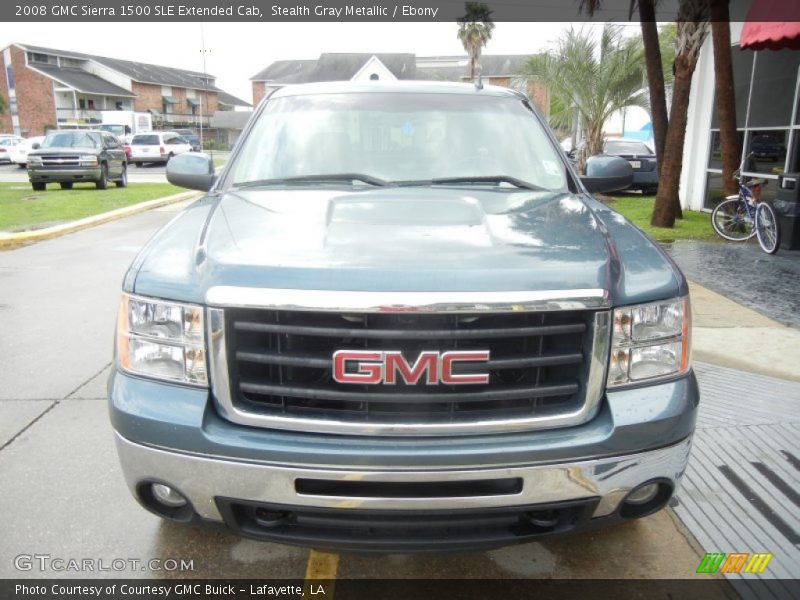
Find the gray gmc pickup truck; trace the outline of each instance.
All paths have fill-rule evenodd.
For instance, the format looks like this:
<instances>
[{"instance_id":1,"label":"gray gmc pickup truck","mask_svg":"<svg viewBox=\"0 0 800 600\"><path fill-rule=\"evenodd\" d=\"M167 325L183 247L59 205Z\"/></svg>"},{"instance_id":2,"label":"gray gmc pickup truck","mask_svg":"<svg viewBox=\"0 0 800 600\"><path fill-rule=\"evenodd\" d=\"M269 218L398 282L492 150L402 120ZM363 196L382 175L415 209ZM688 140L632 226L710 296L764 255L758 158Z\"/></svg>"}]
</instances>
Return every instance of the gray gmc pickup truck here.
<instances>
[{"instance_id":1,"label":"gray gmc pickup truck","mask_svg":"<svg viewBox=\"0 0 800 600\"><path fill-rule=\"evenodd\" d=\"M301 85L278 90L260 103L220 176L207 156L197 153L176 156L166 171L171 182L208 192L158 232L135 259L125 277L117 327L115 368L109 382L110 410L120 461L131 492L146 509L172 521L215 525L247 537L324 549L403 552L493 548L645 516L667 505L687 464L700 394L689 360L690 313L687 281L669 257L642 232L589 194L630 184L630 168L621 158L607 158L605 176L578 177L546 124L523 95L508 89L466 84L368 82Z\"/></svg>"}]
</instances>

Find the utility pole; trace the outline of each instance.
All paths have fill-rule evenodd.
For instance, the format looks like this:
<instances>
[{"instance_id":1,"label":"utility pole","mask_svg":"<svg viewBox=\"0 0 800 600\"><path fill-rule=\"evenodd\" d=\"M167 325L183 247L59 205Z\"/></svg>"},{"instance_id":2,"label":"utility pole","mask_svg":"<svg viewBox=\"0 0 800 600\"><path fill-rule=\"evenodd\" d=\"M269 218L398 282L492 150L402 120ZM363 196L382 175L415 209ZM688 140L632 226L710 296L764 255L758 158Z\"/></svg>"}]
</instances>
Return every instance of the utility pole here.
<instances>
[{"instance_id":1,"label":"utility pole","mask_svg":"<svg viewBox=\"0 0 800 600\"><path fill-rule=\"evenodd\" d=\"M201 149L201 153L204 149L203 124L203 93L207 94L208 80L206 62L206 54L210 51L205 47L204 30L204 25L201 21L201 50L203 69L203 81L205 89L200 91L199 100L200 115L199 126L199 137ZM213 156L213 147L211 151Z\"/></svg>"}]
</instances>

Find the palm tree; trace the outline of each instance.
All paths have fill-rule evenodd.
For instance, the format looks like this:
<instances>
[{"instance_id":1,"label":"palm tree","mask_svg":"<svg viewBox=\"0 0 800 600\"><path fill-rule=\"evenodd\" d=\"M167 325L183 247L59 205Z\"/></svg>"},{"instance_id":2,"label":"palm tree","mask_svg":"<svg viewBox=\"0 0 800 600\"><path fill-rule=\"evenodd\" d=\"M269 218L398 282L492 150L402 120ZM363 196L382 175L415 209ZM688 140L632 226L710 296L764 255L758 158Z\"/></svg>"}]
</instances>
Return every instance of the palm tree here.
<instances>
[{"instance_id":1,"label":"palm tree","mask_svg":"<svg viewBox=\"0 0 800 600\"><path fill-rule=\"evenodd\" d=\"M716 107L720 129L720 146L722 157L723 183L726 195L737 193L737 185L732 176L737 168L741 151L736 128L736 109L731 52L729 17L729 0L712 0L710 13L715 72L715 89Z\"/></svg>"},{"instance_id":2,"label":"palm tree","mask_svg":"<svg viewBox=\"0 0 800 600\"><path fill-rule=\"evenodd\" d=\"M477 61L483 49L491 38L495 25L491 19L492 11L484 4L476 2L465 2L465 15L458 20L459 28L457 35L469 57L469 79L474 80Z\"/></svg>"},{"instance_id":3,"label":"palm tree","mask_svg":"<svg viewBox=\"0 0 800 600\"><path fill-rule=\"evenodd\" d=\"M623 38L620 26L607 24L603 29L599 44L590 33L583 30L570 29L559 41L556 49L547 53L531 57L521 73L522 77L540 83L548 88L554 101L551 105L551 119L554 126L562 126L573 118L573 111L578 110L586 142L578 158L578 168L582 170L586 157L603 152L603 128L608 118L614 113L626 107L633 106L648 108L647 95L644 89L644 65L641 41L636 38ZM562 111L553 111L553 107L562 107Z\"/></svg>"},{"instance_id":4,"label":"palm tree","mask_svg":"<svg viewBox=\"0 0 800 600\"><path fill-rule=\"evenodd\" d=\"M676 52L674 67L674 78L672 100L664 156L661 162L659 187L651 220L651 226L672 228L680 206L678 196L692 77L697 64L698 56L708 29L708 0L681 0L676 21L677 25Z\"/></svg>"}]
</instances>

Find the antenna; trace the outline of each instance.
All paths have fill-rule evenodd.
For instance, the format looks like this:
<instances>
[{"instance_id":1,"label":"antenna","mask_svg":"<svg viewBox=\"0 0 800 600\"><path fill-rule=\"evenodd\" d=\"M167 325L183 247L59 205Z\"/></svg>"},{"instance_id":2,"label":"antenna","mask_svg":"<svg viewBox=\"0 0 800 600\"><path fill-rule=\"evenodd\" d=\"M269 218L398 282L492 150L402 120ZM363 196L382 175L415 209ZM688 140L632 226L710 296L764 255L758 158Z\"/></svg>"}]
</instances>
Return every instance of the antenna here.
<instances>
[{"instance_id":1,"label":"antenna","mask_svg":"<svg viewBox=\"0 0 800 600\"><path fill-rule=\"evenodd\" d=\"M483 90L482 73L482 66L478 63L475 68L476 74L477 72L477 77L474 81L475 89L478 90Z\"/></svg>"}]
</instances>

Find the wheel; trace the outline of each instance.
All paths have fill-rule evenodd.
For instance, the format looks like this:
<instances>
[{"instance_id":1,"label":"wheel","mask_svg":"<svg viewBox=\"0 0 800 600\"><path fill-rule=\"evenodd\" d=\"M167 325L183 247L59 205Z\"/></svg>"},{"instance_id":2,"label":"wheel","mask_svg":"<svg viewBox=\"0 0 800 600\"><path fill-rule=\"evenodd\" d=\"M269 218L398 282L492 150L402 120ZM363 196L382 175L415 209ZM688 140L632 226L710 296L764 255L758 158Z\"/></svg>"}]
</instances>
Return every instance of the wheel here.
<instances>
[{"instance_id":1,"label":"wheel","mask_svg":"<svg viewBox=\"0 0 800 600\"><path fill-rule=\"evenodd\" d=\"M769 254L773 254L777 252L780 242L780 233L779 224L773 208L768 202L760 202L757 207L755 220L757 237L759 244L764 251Z\"/></svg>"},{"instance_id":2,"label":"wheel","mask_svg":"<svg viewBox=\"0 0 800 600\"><path fill-rule=\"evenodd\" d=\"M134 163L137 168L143 167L142 166L143 162L138 162L138 161Z\"/></svg>"},{"instance_id":3,"label":"wheel","mask_svg":"<svg viewBox=\"0 0 800 600\"><path fill-rule=\"evenodd\" d=\"M31 183L33 191L45 191L46 189L46 183L42 182L33 182Z\"/></svg>"},{"instance_id":4,"label":"wheel","mask_svg":"<svg viewBox=\"0 0 800 600\"><path fill-rule=\"evenodd\" d=\"M723 201L715 207L712 213L711 218L712 225L717 234L725 239L733 241L744 241L749 239L755 235L754 219L750 212L744 203L738 197Z\"/></svg>"},{"instance_id":5,"label":"wheel","mask_svg":"<svg viewBox=\"0 0 800 600\"><path fill-rule=\"evenodd\" d=\"M61 189L67 190L71 190L73 187L73 182L61 182L60 185Z\"/></svg>"},{"instance_id":6,"label":"wheel","mask_svg":"<svg viewBox=\"0 0 800 600\"><path fill-rule=\"evenodd\" d=\"M25 164L27 163L18 163L18 168L23 169L25 169L27 165Z\"/></svg>"},{"instance_id":7,"label":"wheel","mask_svg":"<svg viewBox=\"0 0 800 600\"><path fill-rule=\"evenodd\" d=\"M101 166L101 174L100 178L96 183L96 188L100 190L105 190L108 186L108 167L104 162Z\"/></svg>"},{"instance_id":8,"label":"wheel","mask_svg":"<svg viewBox=\"0 0 800 600\"><path fill-rule=\"evenodd\" d=\"M120 179L114 182L118 188L123 188L127 186L127 166L125 163L122 168L122 174Z\"/></svg>"}]
</instances>

